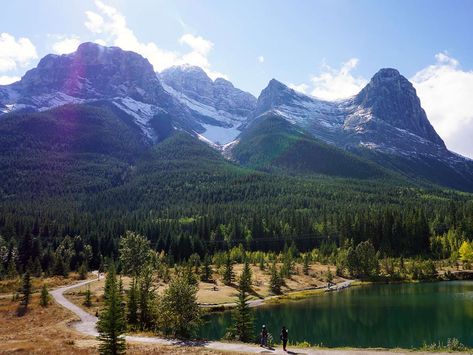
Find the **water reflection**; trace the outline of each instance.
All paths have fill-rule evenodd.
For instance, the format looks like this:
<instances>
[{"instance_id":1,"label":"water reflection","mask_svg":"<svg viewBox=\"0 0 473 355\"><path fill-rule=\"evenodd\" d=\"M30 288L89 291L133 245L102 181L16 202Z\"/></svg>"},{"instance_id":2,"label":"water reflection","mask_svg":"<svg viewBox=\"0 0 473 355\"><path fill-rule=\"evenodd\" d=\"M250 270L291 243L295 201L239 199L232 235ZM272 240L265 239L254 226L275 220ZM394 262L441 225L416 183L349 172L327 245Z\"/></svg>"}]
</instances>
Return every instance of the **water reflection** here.
<instances>
[{"instance_id":1,"label":"water reflection","mask_svg":"<svg viewBox=\"0 0 473 355\"><path fill-rule=\"evenodd\" d=\"M421 346L424 341L428 343L441 341L446 342L448 338L456 337L466 345L473 346L473 282L461 281L457 282L424 283L420 284L376 285L365 287L356 287L339 292L315 297L301 301L271 306L267 306L255 309L255 325L257 330L264 323L274 335L279 334L279 329L283 324L288 327L291 341L308 341L314 344L322 344L326 346L383 347L400 347L407 348ZM210 339L221 339L231 321L231 313L213 314L200 333L202 337Z\"/></svg>"}]
</instances>

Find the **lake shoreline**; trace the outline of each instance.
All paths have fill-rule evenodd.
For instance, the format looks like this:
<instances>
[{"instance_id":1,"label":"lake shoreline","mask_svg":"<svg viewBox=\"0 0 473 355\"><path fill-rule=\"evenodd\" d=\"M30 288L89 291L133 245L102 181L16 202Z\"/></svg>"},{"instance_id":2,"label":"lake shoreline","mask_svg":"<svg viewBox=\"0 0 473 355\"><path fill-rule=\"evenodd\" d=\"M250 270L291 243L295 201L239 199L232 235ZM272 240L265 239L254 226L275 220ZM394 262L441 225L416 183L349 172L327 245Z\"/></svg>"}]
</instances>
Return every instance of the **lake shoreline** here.
<instances>
[{"instance_id":1,"label":"lake shoreline","mask_svg":"<svg viewBox=\"0 0 473 355\"><path fill-rule=\"evenodd\" d=\"M279 304L286 302L297 301L312 297L326 294L328 291L326 286L320 286L291 291L278 295L273 295L263 298L249 301L249 306L252 308L268 305ZM347 283L349 283L349 286L339 290L333 290L329 292L341 292L346 288L375 285L398 284L434 283L439 282L473 280L473 271L469 270L453 272L452 275L468 275L467 279L462 277L451 279L442 278L421 280L370 280L348 279L335 285L335 286ZM231 303L217 304L198 304L205 312L210 313L226 312L236 307L236 303L232 302Z\"/></svg>"}]
</instances>

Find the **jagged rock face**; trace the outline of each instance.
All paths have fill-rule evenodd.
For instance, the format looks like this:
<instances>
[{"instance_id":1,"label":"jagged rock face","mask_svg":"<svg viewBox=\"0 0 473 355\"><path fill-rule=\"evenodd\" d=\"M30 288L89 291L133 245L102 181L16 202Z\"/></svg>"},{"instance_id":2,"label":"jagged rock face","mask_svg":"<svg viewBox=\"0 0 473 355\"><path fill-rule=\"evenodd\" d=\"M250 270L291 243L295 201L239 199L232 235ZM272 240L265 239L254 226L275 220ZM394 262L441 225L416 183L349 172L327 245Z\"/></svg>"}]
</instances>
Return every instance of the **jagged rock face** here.
<instances>
[{"instance_id":1,"label":"jagged rock face","mask_svg":"<svg viewBox=\"0 0 473 355\"><path fill-rule=\"evenodd\" d=\"M276 80L277 79L272 79L269 83L265 89L263 89L258 99L255 112L255 116L258 116L274 108L294 101L294 97L297 95L294 90L292 90L282 83Z\"/></svg>"},{"instance_id":2,"label":"jagged rock face","mask_svg":"<svg viewBox=\"0 0 473 355\"><path fill-rule=\"evenodd\" d=\"M177 92L197 102L214 108L217 110L224 111L236 116L247 117L252 114L256 104L256 98L250 94L234 87L232 83L222 78L218 78L213 82L202 69L194 66L183 65L177 66L167 69L159 74L164 83L169 86Z\"/></svg>"},{"instance_id":3,"label":"jagged rock face","mask_svg":"<svg viewBox=\"0 0 473 355\"><path fill-rule=\"evenodd\" d=\"M435 131L428 120L424 110L422 108L415 89L411 83L395 69L381 69L371 80L367 85L354 99L354 103L368 111L375 117L397 128L404 129L432 142L445 147L445 144Z\"/></svg>"},{"instance_id":4,"label":"jagged rock face","mask_svg":"<svg viewBox=\"0 0 473 355\"><path fill-rule=\"evenodd\" d=\"M37 95L57 91L73 97L85 99L112 97L127 97L147 103L155 103L163 92L162 86L154 74L152 65L143 57L133 52L124 51L116 47L105 47L92 43L84 43L79 46L75 53L64 55L48 55L41 60L36 68L28 71L16 87L24 95Z\"/></svg>"},{"instance_id":5,"label":"jagged rock face","mask_svg":"<svg viewBox=\"0 0 473 355\"><path fill-rule=\"evenodd\" d=\"M227 111L235 115L245 117L251 117L256 106L256 98L252 95L237 88L235 88L231 82L222 78L217 78L214 82L214 90L215 104L217 109Z\"/></svg>"},{"instance_id":6,"label":"jagged rock face","mask_svg":"<svg viewBox=\"0 0 473 355\"><path fill-rule=\"evenodd\" d=\"M165 70L160 73L160 77L163 82L171 87L179 93L188 97L194 100L197 100L207 105L211 105L213 101L213 83L212 81L201 68L190 66L176 66Z\"/></svg>"},{"instance_id":7,"label":"jagged rock face","mask_svg":"<svg viewBox=\"0 0 473 355\"><path fill-rule=\"evenodd\" d=\"M268 85L262 92L258 100L255 117L270 111L283 117L290 122L309 131L312 135L325 141L343 148L354 149L361 147L398 155L420 154L445 155L446 147L429 122L411 83L394 69L382 69L377 73L366 87L357 95L351 98L335 101L324 101L296 92L274 79L270 81Z\"/></svg>"},{"instance_id":8,"label":"jagged rock face","mask_svg":"<svg viewBox=\"0 0 473 355\"><path fill-rule=\"evenodd\" d=\"M220 146L230 143L239 135L243 126L252 115L256 104L256 98L250 94L236 88L226 79L218 78L213 82L201 68L187 65L173 67L165 70L159 75L167 92L178 100L182 106L186 107L190 111L194 121L201 126L195 128L198 137L209 143Z\"/></svg>"}]
</instances>

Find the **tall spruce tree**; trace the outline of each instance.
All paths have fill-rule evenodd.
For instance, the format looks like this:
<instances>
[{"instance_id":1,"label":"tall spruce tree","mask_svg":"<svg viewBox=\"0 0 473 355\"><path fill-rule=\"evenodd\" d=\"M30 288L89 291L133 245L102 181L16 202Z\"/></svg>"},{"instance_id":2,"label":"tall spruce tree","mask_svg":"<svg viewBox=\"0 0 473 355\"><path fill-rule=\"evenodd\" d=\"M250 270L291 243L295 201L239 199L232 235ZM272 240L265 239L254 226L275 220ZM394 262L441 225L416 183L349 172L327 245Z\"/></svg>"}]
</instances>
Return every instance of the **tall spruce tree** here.
<instances>
[{"instance_id":1,"label":"tall spruce tree","mask_svg":"<svg viewBox=\"0 0 473 355\"><path fill-rule=\"evenodd\" d=\"M277 269L275 260L271 266L270 273L270 283L269 287L271 292L276 295L281 294L281 289L283 281L281 276Z\"/></svg>"},{"instance_id":2,"label":"tall spruce tree","mask_svg":"<svg viewBox=\"0 0 473 355\"><path fill-rule=\"evenodd\" d=\"M123 354L125 353L126 347L125 340L123 336L126 326L125 320L123 319L122 304L122 299L120 295L116 278L115 270L113 262L108 269L108 272L105 283L104 296L104 306L100 313L97 328L99 333L98 340L100 341L99 350L100 354L108 355Z\"/></svg>"},{"instance_id":3,"label":"tall spruce tree","mask_svg":"<svg viewBox=\"0 0 473 355\"><path fill-rule=\"evenodd\" d=\"M252 273L251 268L247 260L245 260L245 261L242 273L240 276L239 283L239 288L245 292L245 293L249 293L251 290L252 286Z\"/></svg>"},{"instance_id":4,"label":"tall spruce tree","mask_svg":"<svg viewBox=\"0 0 473 355\"><path fill-rule=\"evenodd\" d=\"M136 329L138 326L138 302L139 296L138 287L136 279L133 279L130 288L128 292L127 313L127 319L129 326Z\"/></svg>"},{"instance_id":5,"label":"tall spruce tree","mask_svg":"<svg viewBox=\"0 0 473 355\"><path fill-rule=\"evenodd\" d=\"M85 292L85 296L84 300L83 305L89 308L90 307L92 306L92 294L90 288L90 286L88 286Z\"/></svg>"},{"instance_id":6,"label":"tall spruce tree","mask_svg":"<svg viewBox=\"0 0 473 355\"><path fill-rule=\"evenodd\" d=\"M201 279L202 281L207 282L211 281L212 279L212 272L213 274L211 263L211 258L207 253L204 258L204 262L202 270Z\"/></svg>"},{"instance_id":7,"label":"tall spruce tree","mask_svg":"<svg viewBox=\"0 0 473 355\"><path fill-rule=\"evenodd\" d=\"M155 319L154 315L155 311L155 289L153 285L153 269L151 265L147 265L142 271L139 280L139 321L140 329L145 330L149 330L154 327Z\"/></svg>"},{"instance_id":8,"label":"tall spruce tree","mask_svg":"<svg viewBox=\"0 0 473 355\"><path fill-rule=\"evenodd\" d=\"M243 342L250 342L254 340L254 321L253 314L249 306L248 300L248 296L245 290L240 288L238 296L237 306L233 312L232 315L233 324L229 330L229 333L231 337Z\"/></svg>"},{"instance_id":9,"label":"tall spruce tree","mask_svg":"<svg viewBox=\"0 0 473 355\"><path fill-rule=\"evenodd\" d=\"M27 271L23 274L22 281L22 285L20 291L21 296L20 297L20 304L17 312L18 316L24 316L27 311L31 296L31 291L32 287L30 275L29 271Z\"/></svg>"},{"instance_id":10,"label":"tall spruce tree","mask_svg":"<svg viewBox=\"0 0 473 355\"><path fill-rule=\"evenodd\" d=\"M227 253L224 267L223 278L223 283L226 285L231 285L234 280L233 264L230 255L230 253Z\"/></svg>"},{"instance_id":11,"label":"tall spruce tree","mask_svg":"<svg viewBox=\"0 0 473 355\"><path fill-rule=\"evenodd\" d=\"M306 253L303 258L303 271L304 275L309 275L310 264L310 258L309 253Z\"/></svg>"},{"instance_id":12,"label":"tall spruce tree","mask_svg":"<svg viewBox=\"0 0 473 355\"><path fill-rule=\"evenodd\" d=\"M50 297L46 284L43 284L40 296L40 304L42 307L46 307L49 305Z\"/></svg>"}]
</instances>

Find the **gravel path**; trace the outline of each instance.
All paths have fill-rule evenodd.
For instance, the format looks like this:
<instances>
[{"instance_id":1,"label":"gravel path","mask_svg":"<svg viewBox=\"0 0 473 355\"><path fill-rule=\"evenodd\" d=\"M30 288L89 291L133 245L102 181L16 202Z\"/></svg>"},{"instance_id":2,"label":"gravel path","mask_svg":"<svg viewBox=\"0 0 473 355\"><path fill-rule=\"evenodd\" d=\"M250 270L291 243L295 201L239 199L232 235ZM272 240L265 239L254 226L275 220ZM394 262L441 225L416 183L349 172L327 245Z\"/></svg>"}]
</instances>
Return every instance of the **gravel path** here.
<instances>
[{"instance_id":1,"label":"gravel path","mask_svg":"<svg viewBox=\"0 0 473 355\"><path fill-rule=\"evenodd\" d=\"M195 341L196 342L188 341L184 342L177 340L172 340L155 337L131 336L126 336L126 340L132 342L167 345L201 346L209 349L242 353L267 354L296 354L319 355L334 355L343 354L360 355L367 354L382 355L407 354L407 352L398 352L381 350L335 349L300 349L290 348L288 352L285 352L280 349L266 349L253 345L238 343L230 343L214 341L205 342ZM51 292L52 296L57 303L69 310L81 319L73 323L71 327L84 334L96 337L98 334L96 327L97 317L91 315L65 298L64 293L74 288L82 286L97 280L93 279L62 287Z\"/></svg>"}]
</instances>

